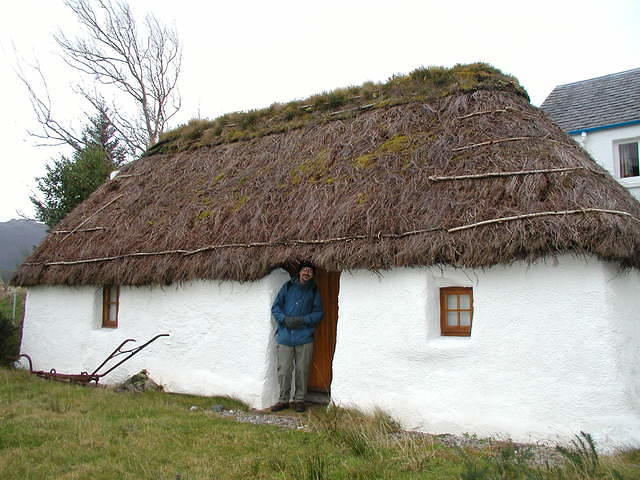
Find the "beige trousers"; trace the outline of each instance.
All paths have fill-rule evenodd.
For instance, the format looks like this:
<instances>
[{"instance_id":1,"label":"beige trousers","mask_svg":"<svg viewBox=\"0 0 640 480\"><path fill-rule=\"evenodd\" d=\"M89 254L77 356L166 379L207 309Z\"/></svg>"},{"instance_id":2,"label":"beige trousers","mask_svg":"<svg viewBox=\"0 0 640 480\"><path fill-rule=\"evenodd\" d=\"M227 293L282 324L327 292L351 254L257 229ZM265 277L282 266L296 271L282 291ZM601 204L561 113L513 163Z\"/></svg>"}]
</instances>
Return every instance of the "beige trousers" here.
<instances>
[{"instance_id":1,"label":"beige trousers","mask_svg":"<svg viewBox=\"0 0 640 480\"><path fill-rule=\"evenodd\" d=\"M293 399L294 402L303 402L306 392L309 373L313 350L313 343L304 344L293 347L277 344L277 373L279 385L279 402L288 403L291 398L292 373L295 379L295 389Z\"/></svg>"}]
</instances>

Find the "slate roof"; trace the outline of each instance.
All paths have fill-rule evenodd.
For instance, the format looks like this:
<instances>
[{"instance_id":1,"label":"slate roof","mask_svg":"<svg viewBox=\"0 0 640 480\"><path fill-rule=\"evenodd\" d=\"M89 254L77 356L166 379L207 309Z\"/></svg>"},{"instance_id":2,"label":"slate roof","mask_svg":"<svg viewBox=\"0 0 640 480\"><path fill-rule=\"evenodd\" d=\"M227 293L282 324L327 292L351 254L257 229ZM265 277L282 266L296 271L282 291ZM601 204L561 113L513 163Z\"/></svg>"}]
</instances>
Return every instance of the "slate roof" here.
<instances>
[{"instance_id":1,"label":"slate roof","mask_svg":"<svg viewBox=\"0 0 640 480\"><path fill-rule=\"evenodd\" d=\"M545 100L541 107L562 129L570 133L594 128L611 126L623 123L636 121L640 122L640 68L630 70L595 78L557 86Z\"/></svg>"}]
</instances>

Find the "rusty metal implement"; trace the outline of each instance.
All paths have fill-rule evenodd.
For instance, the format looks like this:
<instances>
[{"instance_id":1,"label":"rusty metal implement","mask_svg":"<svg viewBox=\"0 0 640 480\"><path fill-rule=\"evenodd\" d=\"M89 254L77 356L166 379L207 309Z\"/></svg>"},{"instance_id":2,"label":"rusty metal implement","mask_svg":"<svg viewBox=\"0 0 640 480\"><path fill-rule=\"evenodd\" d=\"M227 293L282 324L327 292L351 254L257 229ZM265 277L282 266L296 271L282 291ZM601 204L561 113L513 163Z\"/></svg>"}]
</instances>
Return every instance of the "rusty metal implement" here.
<instances>
[{"instance_id":1,"label":"rusty metal implement","mask_svg":"<svg viewBox=\"0 0 640 480\"><path fill-rule=\"evenodd\" d=\"M47 371L40 370L34 371L32 361L29 355L23 353L17 358L24 357L28 360L30 373L46 379L50 379L65 382L84 384L89 384L94 381L97 386L100 379L105 376L159 338L169 336L169 334L159 334L154 337L142 345L129 349L122 349L128 342L136 342L136 339L126 339L91 373L84 371L79 374L69 374L59 373L54 369ZM103 372L99 373L102 368L107 368L109 362L122 355L127 355L127 356Z\"/></svg>"}]
</instances>

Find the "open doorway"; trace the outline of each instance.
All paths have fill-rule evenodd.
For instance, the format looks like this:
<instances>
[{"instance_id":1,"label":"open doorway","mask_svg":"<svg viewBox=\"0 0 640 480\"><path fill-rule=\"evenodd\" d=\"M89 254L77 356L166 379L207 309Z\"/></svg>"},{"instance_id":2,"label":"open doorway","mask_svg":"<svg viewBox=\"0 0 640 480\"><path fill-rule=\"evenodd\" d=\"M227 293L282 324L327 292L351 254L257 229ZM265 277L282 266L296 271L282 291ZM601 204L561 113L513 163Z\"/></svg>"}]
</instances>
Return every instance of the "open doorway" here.
<instances>
[{"instance_id":1,"label":"open doorway","mask_svg":"<svg viewBox=\"0 0 640 480\"><path fill-rule=\"evenodd\" d=\"M332 363L336 345L336 339L338 315L338 301L340 272L330 272L317 268L315 274L315 281L322 299L324 315L314 334L314 348L308 383L308 400L328 404L331 390L332 372Z\"/></svg>"}]
</instances>

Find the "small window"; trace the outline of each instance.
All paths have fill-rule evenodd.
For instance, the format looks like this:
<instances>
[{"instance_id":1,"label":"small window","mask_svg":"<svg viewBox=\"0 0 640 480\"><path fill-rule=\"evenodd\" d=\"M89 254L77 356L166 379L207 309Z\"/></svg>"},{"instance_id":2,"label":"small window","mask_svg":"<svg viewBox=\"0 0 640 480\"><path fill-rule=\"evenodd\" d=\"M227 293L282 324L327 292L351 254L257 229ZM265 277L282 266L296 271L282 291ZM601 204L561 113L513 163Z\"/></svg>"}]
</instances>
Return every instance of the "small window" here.
<instances>
[{"instance_id":1,"label":"small window","mask_svg":"<svg viewBox=\"0 0 640 480\"><path fill-rule=\"evenodd\" d=\"M628 143L621 143L617 145L619 162L620 174L620 178L635 177L640 176L640 168L639 155L638 142L630 142Z\"/></svg>"},{"instance_id":2,"label":"small window","mask_svg":"<svg viewBox=\"0 0 640 480\"><path fill-rule=\"evenodd\" d=\"M446 336L470 336L471 332L473 316L473 297L472 288L466 287L449 287L440 289L440 305L441 335Z\"/></svg>"},{"instance_id":3,"label":"small window","mask_svg":"<svg viewBox=\"0 0 640 480\"><path fill-rule=\"evenodd\" d=\"M119 286L105 286L103 289L103 304L102 327L107 328L118 328L119 295Z\"/></svg>"}]
</instances>

